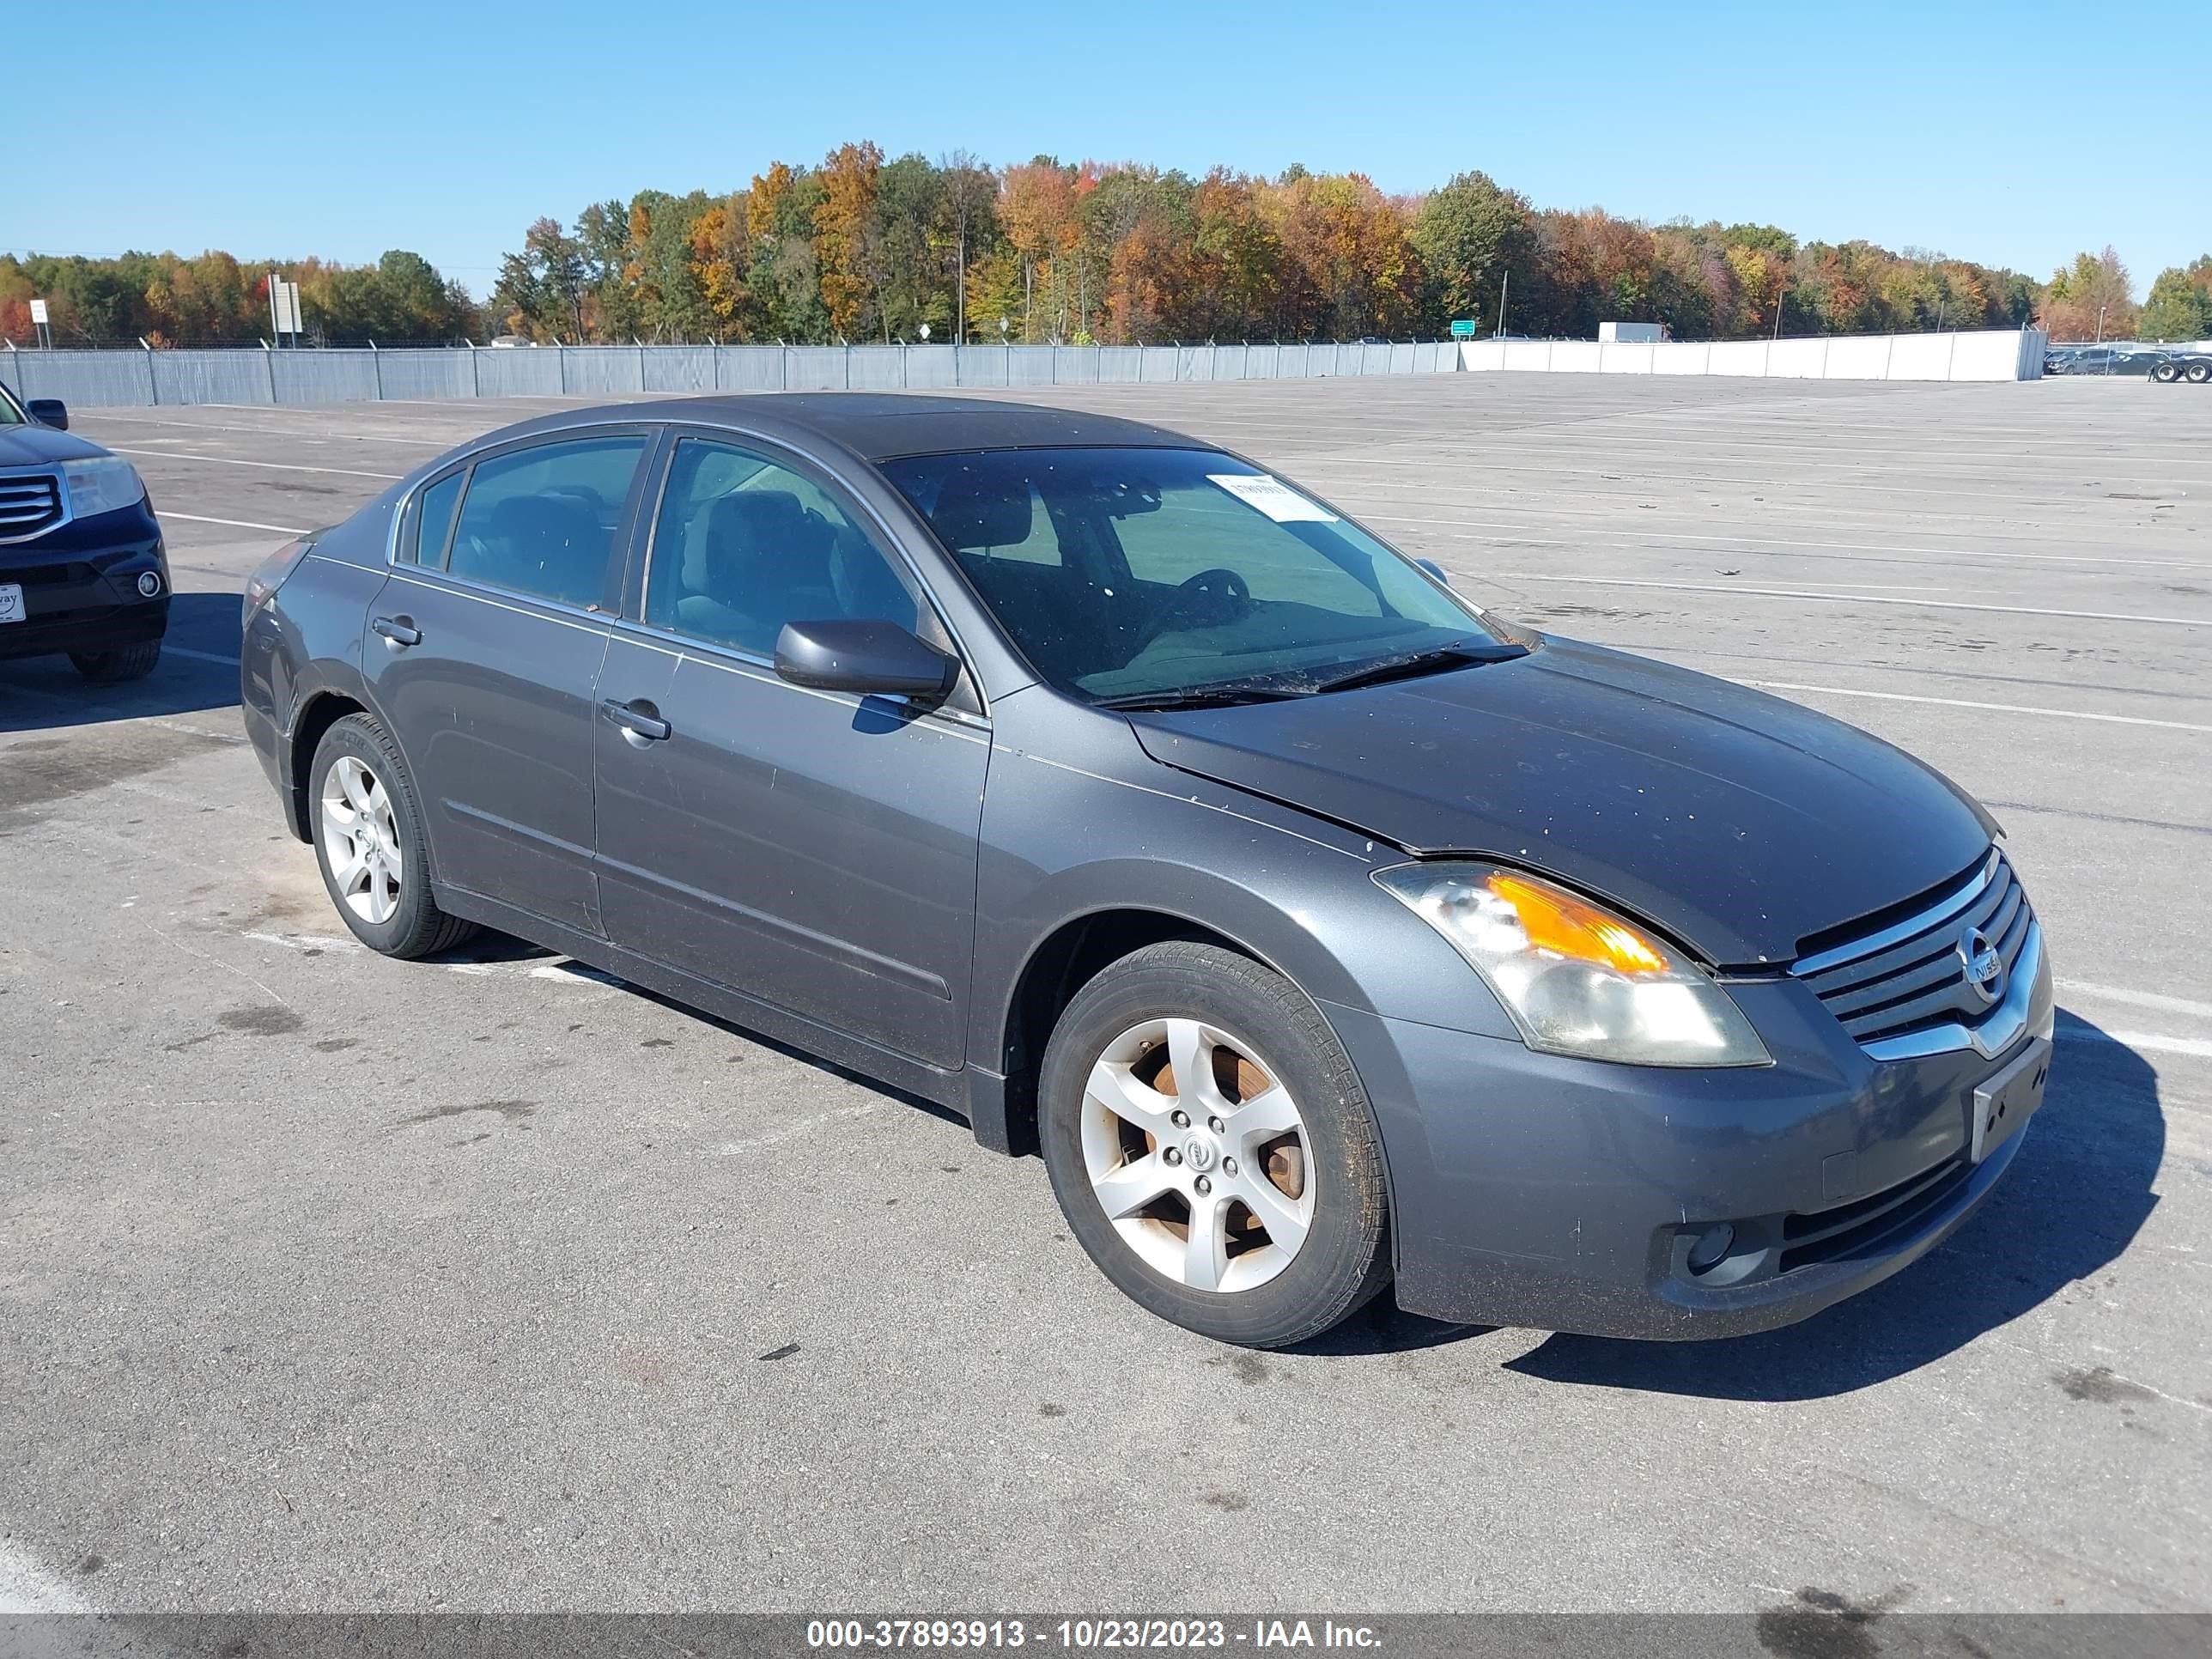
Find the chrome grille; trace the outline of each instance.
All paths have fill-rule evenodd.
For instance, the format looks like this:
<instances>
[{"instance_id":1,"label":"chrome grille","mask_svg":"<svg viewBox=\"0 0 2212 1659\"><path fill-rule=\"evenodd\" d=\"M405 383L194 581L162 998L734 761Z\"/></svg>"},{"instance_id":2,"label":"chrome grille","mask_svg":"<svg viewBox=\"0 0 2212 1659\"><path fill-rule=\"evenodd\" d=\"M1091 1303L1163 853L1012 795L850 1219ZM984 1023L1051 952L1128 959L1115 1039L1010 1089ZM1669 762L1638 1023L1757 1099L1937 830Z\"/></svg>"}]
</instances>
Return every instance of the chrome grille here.
<instances>
[{"instance_id":1,"label":"chrome grille","mask_svg":"<svg viewBox=\"0 0 2212 1659\"><path fill-rule=\"evenodd\" d=\"M1974 1028L1995 1012L2022 967L2035 927L2033 913L2006 859L1995 851L1972 876L1912 916L1850 942L1808 957L1791 969L1838 1018L1852 1038L1869 1047L1937 1027ZM1964 941L1978 932L2004 963L2004 981L1995 998L1980 993L1969 978Z\"/></svg>"},{"instance_id":2,"label":"chrome grille","mask_svg":"<svg viewBox=\"0 0 2212 1659\"><path fill-rule=\"evenodd\" d=\"M41 532L58 523L62 517L62 497L58 476L48 473L0 474L0 541L20 540Z\"/></svg>"}]
</instances>

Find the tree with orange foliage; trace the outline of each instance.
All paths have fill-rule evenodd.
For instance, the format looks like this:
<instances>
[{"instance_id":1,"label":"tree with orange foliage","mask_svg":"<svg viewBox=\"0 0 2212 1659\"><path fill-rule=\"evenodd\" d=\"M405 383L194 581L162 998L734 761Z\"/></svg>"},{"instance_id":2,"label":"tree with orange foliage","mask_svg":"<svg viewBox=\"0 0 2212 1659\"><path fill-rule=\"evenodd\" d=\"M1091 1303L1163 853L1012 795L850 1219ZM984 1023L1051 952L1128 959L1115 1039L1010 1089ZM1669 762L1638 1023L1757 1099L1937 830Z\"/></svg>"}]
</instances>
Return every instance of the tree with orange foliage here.
<instances>
[{"instance_id":1,"label":"tree with orange foliage","mask_svg":"<svg viewBox=\"0 0 2212 1659\"><path fill-rule=\"evenodd\" d=\"M1006 168L1002 173L998 212L1010 242L1021 257L1023 269L1024 339L1035 340L1056 337L1061 325L1054 307L1049 325L1037 313L1036 301L1040 274L1062 253L1074 246L1080 232L1076 213L1076 171L1043 155L1030 162Z\"/></svg>"},{"instance_id":2,"label":"tree with orange foliage","mask_svg":"<svg viewBox=\"0 0 2212 1659\"><path fill-rule=\"evenodd\" d=\"M818 264L821 295L834 331L849 340L875 313L876 275L874 263L875 205L884 154L873 142L843 144L827 156L819 172L823 197L813 210L814 250Z\"/></svg>"},{"instance_id":3,"label":"tree with orange foliage","mask_svg":"<svg viewBox=\"0 0 2212 1659\"><path fill-rule=\"evenodd\" d=\"M1363 174L1315 175L1294 167L1267 197L1277 237L1285 252L1285 320L1293 335L1349 338L1409 330L1416 315L1421 266L1408 239L1408 214Z\"/></svg>"}]
</instances>

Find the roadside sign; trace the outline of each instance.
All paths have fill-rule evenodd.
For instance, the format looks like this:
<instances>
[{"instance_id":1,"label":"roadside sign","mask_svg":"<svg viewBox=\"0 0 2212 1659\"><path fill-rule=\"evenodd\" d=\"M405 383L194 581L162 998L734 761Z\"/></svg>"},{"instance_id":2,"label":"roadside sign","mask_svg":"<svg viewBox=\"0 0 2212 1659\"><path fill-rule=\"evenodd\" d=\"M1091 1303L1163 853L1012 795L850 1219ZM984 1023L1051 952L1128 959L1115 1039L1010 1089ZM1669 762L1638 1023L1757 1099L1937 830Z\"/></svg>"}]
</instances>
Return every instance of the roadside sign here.
<instances>
[{"instance_id":1,"label":"roadside sign","mask_svg":"<svg viewBox=\"0 0 2212 1659\"><path fill-rule=\"evenodd\" d=\"M1453 319L1449 325L1451 337L1457 339L1468 339L1475 337L1477 325L1473 319Z\"/></svg>"},{"instance_id":2,"label":"roadside sign","mask_svg":"<svg viewBox=\"0 0 2212 1659\"><path fill-rule=\"evenodd\" d=\"M34 298L29 301L30 320L34 324L43 325L49 324L48 303L45 299Z\"/></svg>"},{"instance_id":3,"label":"roadside sign","mask_svg":"<svg viewBox=\"0 0 2212 1659\"><path fill-rule=\"evenodd\" d=\"M297 284L271 276L269 285L272 331L280 337L288 333L296 336L302 332L299 305L299 289Z\"/></svg>"}]
</instances>

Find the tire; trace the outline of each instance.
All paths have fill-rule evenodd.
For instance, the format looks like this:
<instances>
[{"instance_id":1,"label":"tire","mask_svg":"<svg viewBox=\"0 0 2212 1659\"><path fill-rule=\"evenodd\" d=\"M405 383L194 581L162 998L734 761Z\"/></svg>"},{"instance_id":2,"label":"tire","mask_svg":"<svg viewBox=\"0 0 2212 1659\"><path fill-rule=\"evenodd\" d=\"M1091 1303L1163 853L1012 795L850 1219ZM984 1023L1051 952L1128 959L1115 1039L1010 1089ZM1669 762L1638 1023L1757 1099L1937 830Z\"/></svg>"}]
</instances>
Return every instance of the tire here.
<instances>
[{"instance_id":1,"label":"tire","mask_svg":"<svg viewBox=\"0 0 2212 1659\"><path fill-rule=\"evenodd\" d=\"M2160 362L2149 371L2151 379L2158 383L2171 384L2182 378L2182 371L2179 366L2170 362Z\"/></svg>"},{"instance_id":2,"label":"tire","mask_svg":"<svg viewBox=\"0 0 2212 1659\"><path fill-rule=\"evenodd\" d=\"M2212 363L2197 362L2189 365L2185 372L2185 377L2190 383L2202 385L2212 380Z\"/></svg>"},{"instance_id":3,"label":"tire","mask_svg":"<svg viewBox=\"0 0 2212 1659\"><path fill-rule=\"evenodd\" d=\"M1212 945L1171 940L1118 960L1083 987L1061 1014L1046 1050L1039 1085L1040 1140L1053 1188L1073 1236L1109 1280L1146 1310L1218 1341L1258 1348L1286 1346L1319 1335L1373 1298L1389 1277L1388 1205L1381 1146L1368 1101L1340 1043L1313 1004L1291 983L1245 957ZM1175 1054L1202 1054L1197 1100L1176 1079ZM1193 1217L1204 1213L1212 1221L1192 1247Z\"/></svg>"},{"instance_id":4,"label":"tire","mask_svg":"<svg viewBox=\"0 0 2212 1659\"><path fill-rule=\"evenodd\" d=\"M429 860L416 797L396 745L371 715L347 715L332 725L319 743L309 775L309 821L319 866L334 907L355 936L371 949L394 958L412 959L453 948L477 932L477 924L446 915L435 903L428 878Z\"/></svg>"},{"instance_id":5,"label":"tire","mask_svg":"<svg viewBox=\"0 0 2212 1659\"><path fill-rule=\"evenodd\" d=\"M89 683L102 684L123 683L146 678L158 664L161 653L161 641L153 640L95 652L70 653L70 660L81 676Z\"/></svg>"}]
</instances>

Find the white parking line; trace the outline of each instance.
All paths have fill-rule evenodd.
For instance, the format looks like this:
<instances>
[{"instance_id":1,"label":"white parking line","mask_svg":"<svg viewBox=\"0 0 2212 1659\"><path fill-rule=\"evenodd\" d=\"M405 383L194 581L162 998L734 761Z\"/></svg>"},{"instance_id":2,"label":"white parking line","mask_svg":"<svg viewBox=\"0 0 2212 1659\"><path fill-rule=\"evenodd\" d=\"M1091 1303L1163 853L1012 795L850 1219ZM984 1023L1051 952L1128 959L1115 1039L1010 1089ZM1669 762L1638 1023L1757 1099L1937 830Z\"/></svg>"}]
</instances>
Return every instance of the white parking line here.
<instances>
[{"instance_id":1,"label":"white parking line","mask_svg":"<svg viewBox=\"0 0 2212 1659\"><path fill-rule=\"evenodd\" d=\"M2162 994L2136 991L2089 981L2061 979L2056 981L2059 989L2129 1006L2212 1019L2212 1004Z\"/></svg>"},{"instance_id":2,"label":"white parking line","mask_svg":"<svg viewBox=\"0 0 2212 1659\"><path fill-rule=\"evenodd\" d=\"M1703 584L1545 572L1490 571L1481 573L1482 579L1500 581L1558 582L1687 592L1717 592L1789 598L1836 603L1856 603L1908 606L1989 613L2017 614L2081 620L2107 620L2148 624L2197 627L2212 626L2212 618L2105 612L1934 599L1890 598L1866 592L1835 593L1723 584Z\"/></svg>"},{"instance_id":3,"label":"white parking line","mask_svg":"<svg viewBox=\"0 0 2212 1659\"><path fill-rule=\"evenodd\" d=\"M2212 1040L2179 1037L2119 1030L2105 1031L2080 1030L2062 1027L2054 1034L2057 1041L2064 1042L2113 1043L2142 1052L2170 1054L2198 1058L2212 1058Z\"/></svg>"},{"instance_id":4,"label":"white parking line","mask_svg":"<svg viewBox=\"0 0 2212 1659\"><path fill-rule=\"evenodd\" d=\"M157 458L252 467L261 469L337 475L394 482L406 476L346 468L279 463L121 446L108 446L118 453Z\"/></svg>"},{"instance_id":5,"label":"white parking line","mask_svg":"<svg viewBox=\"0 0 2212 1659\"><path fill-rule=\"evenodd\" d=\"M204 652L165 643L163 654L178 656L191 659L236 668L240 664L238 656Z\"/></svg>"},{"instance_id":6,"label":"white parking line","mask_svg":"<svg viewBox=\"0 0 2212 1659\"><path fill-rule=\"evenodd\" d=\"M328 432L292 428L207 422L167 421L105 410L96 412L101 421L179 428L184 430L233 432L313 442L338 442L363 441L406 445L419 449L436 449L435 439L356 432ZM166 442L185 440L160 440Z\"/></svg>"},{"instance_id":7,"label":"white parking line","mask_svg":"<svg viewBox=\"0 0 2212 1659\"><path fill-rule=\"evenodd\" d=\"M1866 542L1838 542L1771 536L1730 535L1693 529L1663 529L1668 518L1651 521L1649 535L1609 536L1596 531L1545 544L1586 545L1594 541L1641 549L1663 548L1674 542L1714 542L1764 548L1789 548L1888 555L1928 555L1943 558L1988 559L2006 562L2202 569L2202 560L2122 558L2095 555L2062 555ZM1356 516L1374 521L1468 529L1478 533L1460 539L1493 541L1504 536L1522 543L1516 525L1483 520L1443 519L1359 511ZM1481 511L1522 514L1540 527L1555 527L1561 514L1589 517L1615 525L1624 521L1618 510L1584 511L1570 507L1523 508L1504 504L1483 503ZM1331 496L1346 506L1357 502L1361 492L1339 490ZM1989 532L1994 540L2003 532Z\"/></svg>"},{"instance_id":8,"label":"white parking line","mask_svg":"<svg viewBox=\"0 0 2212 1659\"><path fill-rule=\"evenodd\" d=\"M191 522L247 528L291 535L301 535L308 533L305 528L277 526L253 521L244 521L188 514L164 508L159 511L158 517Z\"/></svg>"},{"instance_id":9,"label":"white parking line","mask_svg":"<svg viewBox=\"0 0 2212 1659\"><path fill-rule=\"evenodd\" d=\"M2185 722L2033 706L2013 705L1994 702L1768 680L1746 680L1740 683L1758 688L2019 714L2212 733L2212 725Z\"/></svg>"},{"instance_id":10,"label":"white parking line","mask_svg":"<svg viewBox=\"0 0 2212 1659\"><path fill-rule=\"evenodd\" d=\"M93 1608L69 1583L44 1569L17 1547L0 1539L0 1614L13 1616L63 1613L84 1613Z\"/></svg>"}]
</instances>

